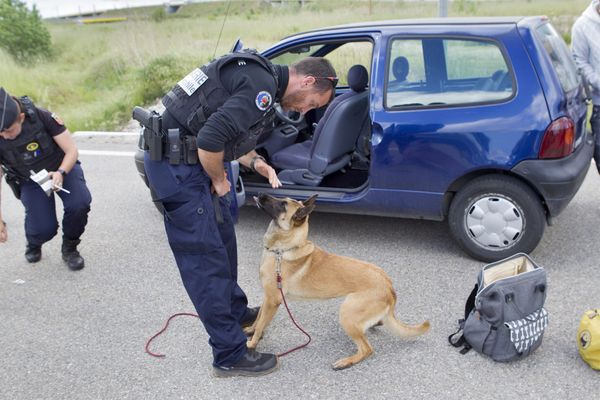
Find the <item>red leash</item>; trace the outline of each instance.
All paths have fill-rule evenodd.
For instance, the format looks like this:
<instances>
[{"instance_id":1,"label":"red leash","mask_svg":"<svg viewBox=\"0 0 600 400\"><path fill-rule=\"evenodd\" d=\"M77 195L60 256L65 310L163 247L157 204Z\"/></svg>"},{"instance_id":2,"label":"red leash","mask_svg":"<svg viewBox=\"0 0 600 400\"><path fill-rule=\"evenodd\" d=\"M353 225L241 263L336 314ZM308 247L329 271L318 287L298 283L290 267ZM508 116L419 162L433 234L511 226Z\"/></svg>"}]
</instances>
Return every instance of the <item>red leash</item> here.
<instances>
[{"instance_id":1,"label":"red leash","mask_svg":"<svg viewBox=\"0 0 600 400\"><path fill-rule=\"evenodd\" d=\"M282 353L277 354L278 358L284 356L302 348L306 347L312 340L310 335L303 329L299 326L293 317L285 299L281 286L281 276L279 273L277 277L278 286L282 296L283 302L288 313L291 319L294 324L302 333L308 337L308 341L305 343ZM145 352L150 355L154 357L160 358L164 358L166 356L164 354L160 354L154 353L149 350L149 346L154 339L164 333L168 327L171 320L178 316L190 316L200 318L197 314L183 312L174 314L168 318L164 327L147 341L145 347Z\"/></svg>"}]
</instances>

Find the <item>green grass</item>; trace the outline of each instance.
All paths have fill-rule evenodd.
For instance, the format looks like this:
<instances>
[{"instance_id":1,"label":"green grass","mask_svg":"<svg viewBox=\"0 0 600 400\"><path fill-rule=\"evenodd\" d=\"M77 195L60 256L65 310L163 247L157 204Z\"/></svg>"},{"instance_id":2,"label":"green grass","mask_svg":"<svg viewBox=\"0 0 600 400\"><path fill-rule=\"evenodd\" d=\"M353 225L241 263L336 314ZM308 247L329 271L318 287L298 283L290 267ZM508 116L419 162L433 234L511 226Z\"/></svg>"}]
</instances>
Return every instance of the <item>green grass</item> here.
<instances>
[{"instance_id":1,"label":"green grass","mask_svg":"<svg viewBox=\"0 0 600 400\"><path fill-rule=\"evenodd\" d=\"M436 17L438 12L436 2L408 2L348 1L311 1L301 9L296 2L289 2L283 6L271 6L259 1L232 1L220 41L218 37L228 6L226 2L185 5L178 13L156 21L156 8L143 8L125 11L112 11L104 16L126 16L128 21L109 24L81 25L68 21L46 22L53 39L54 57L33 67L18 66L5 54L0 52L0 82L14 95L28 94L39 104L61 115L71 130L114 129L129 121L132 106L152 103L192 68L228 51L235 40L241 36L245 46L263 50L285 36L314 28L361 21L388 19ZM449 16L545 15L549 16L557 29L566 37L574 20L588 4L589 0L534 0L478 1L456 0L450 4Z\"/></svg>"}]
</instances>

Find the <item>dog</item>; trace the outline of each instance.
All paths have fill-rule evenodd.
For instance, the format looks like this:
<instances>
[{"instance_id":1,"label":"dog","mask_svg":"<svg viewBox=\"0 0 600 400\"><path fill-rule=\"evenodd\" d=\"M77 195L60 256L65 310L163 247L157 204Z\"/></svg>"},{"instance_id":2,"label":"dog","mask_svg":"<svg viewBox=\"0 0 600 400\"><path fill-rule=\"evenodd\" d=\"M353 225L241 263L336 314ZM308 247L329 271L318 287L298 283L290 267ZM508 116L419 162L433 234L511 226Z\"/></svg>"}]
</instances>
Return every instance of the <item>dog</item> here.
<instances>
[{"instance_id":1,"label":"dog","mask_svg":"<svg viewBox=\"0 0 600 400\"><path fill-rule=\"evenodd\" d=\"M282 292L286 298L313 299L327 299L346 296L340 308L339 317L340 324L357 346L356 354L338 360L331 366L337 370L347 368L360 362L372 354L373 350L365 334L366 330L376 325L385 325L395 336L412 337L426 333L431 325L426 321L418 325L408 325L396 320L395 313L396 295L390 278L382 269L372 264L355 259L326 252L307 239L309 229L308 218L315 206L316 195L303 202L288 198L277 198L264 194L254 198L258 207L267 213L272 219L264 236L264 247L260 268L260 277L264 292L263 302L255 322L244 330L251 337L246 346L254 350L282 301L278 285L278 277L277 270L280 270Z\"/></svg>"}]
</instances>

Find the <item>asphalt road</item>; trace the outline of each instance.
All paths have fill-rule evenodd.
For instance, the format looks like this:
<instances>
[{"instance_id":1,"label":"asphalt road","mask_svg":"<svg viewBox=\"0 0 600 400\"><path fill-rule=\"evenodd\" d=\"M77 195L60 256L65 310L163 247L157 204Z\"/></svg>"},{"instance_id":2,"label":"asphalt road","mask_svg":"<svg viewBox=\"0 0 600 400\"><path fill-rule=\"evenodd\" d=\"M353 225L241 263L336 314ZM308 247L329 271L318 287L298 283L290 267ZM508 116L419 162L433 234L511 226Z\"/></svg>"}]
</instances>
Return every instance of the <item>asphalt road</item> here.
<instances>
[{"instance_id":1,"label":"asphalt road","mask_svg":"<svg viewBox=\"0 0 600 400\"><path fill-rule=\"evenodd\" d=\"M411 340L396 339L380 328L368 334L376 352L369 359L347 370L333 371L330 366L336 360L354 352L354 345L339 326L337 312L341 299L322 302L291 301L290 306L298 322L312 335L313 341L308 347L282 358L279 371L260 378L215 379L210 373L212 358L207 336L197 318L182 317L173 321L168 331L153 342L152 350L168 354L163 360L150 357L144 351L145 341L161 328L170 314L194 311L182 285L164 233L162 219L149 200L149 194L135 170L130 154L109 153L94 155L91 150L133 152L134 137L92 138L79 137L80 157L93 198L89 224L80 248L87 265L83 271L70 272L60 258L60 236L43 246L43 261L30 266L24 259L23 209L3 184L2 210L9 227L9 242L0 246L0 378L0 399L320 399L456 399L525 398L596 399L598 375L579 358L576 346L576 332L580 317L586 309L600 306L600 289L598 227L600 220L600 177L592 168L577 196L546 233L532 258L547 269L549 285L546 306L551 318L541 347L532 356L515 363L496 363L473 351L464 356L447 344L447 336L454 331L482 263L466 257L452 241L445 223L316 213L311 216L310 238L326 250L376 263L390 274L398 294L397 316L405 322L416 323L429 318L433 328L427 335ZM253 305L260 303L261 293L258 272L262 238L269 218L255 208L243 208L237 228L240 282ZM305 341L281 308L258 348L279 353Z\"/></svg>"}]
</instances>

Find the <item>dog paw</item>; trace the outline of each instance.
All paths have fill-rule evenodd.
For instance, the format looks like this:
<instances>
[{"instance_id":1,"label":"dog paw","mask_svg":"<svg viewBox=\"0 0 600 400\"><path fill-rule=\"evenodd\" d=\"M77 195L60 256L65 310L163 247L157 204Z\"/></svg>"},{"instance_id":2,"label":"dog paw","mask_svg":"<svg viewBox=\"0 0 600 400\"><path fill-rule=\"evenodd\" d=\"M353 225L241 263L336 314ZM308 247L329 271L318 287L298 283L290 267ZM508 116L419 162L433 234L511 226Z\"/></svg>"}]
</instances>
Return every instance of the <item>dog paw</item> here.
<instances>
[{"instance_id":1,"label":"dog paw","mask_svg":"<svg viewBox=\"0 0 600 400\"><path fill-rule=\"evenodd\" d=\"M332 366L332 368L335 370L340 370L348 368L354 364L346 358L336 361Z\"/></svg>"},{"instance_id":2,"label":"dog paw","mask_svg":"<svg viewBox=\"0 0 600 400\"><path fill-rule=\"evenodd\" d=\"M247 343L247 348L251 349L255 349L257 345L257 343L255 343L251 340L248 340Z\"/></svg>"}]
</instances>

